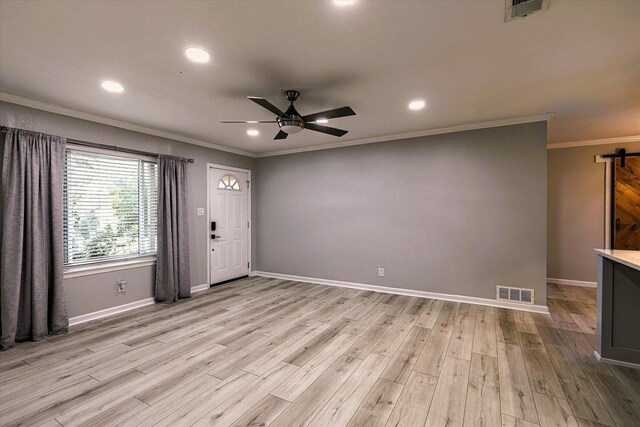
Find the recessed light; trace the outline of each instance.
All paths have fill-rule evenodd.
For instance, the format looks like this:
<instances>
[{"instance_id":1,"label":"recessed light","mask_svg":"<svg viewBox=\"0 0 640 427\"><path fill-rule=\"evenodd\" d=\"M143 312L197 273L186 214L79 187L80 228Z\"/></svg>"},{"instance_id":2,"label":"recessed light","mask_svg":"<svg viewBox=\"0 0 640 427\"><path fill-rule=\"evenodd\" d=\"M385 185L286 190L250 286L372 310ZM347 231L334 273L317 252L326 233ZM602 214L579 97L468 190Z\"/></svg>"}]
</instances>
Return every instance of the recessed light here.
<instances>
[{"instance_id":1,"label":"recessed light","mask_svg":"<svg viewBox=\"0 0 640 427\"><path fill-rule=\"evenodd\" d=\"M252 124L256 124L259 122L257 121L248 121L246 123Z\"/></svg>"},{"instance_id":2,"label":"recessed light","mask_svg":"<svg viewBox=\"0 0 640 427\"><path fill-rule=\"evenodd\" d=\"M333 3L337 6L339 7L348 6L354 5L356 2L356 0L333 0Z\"/></svg>"},{"instance_id":3,"label":"recessed light","mask_svg":"<svg viewBox=\"0 0 640 427\"><path fill-rule=\"evenodd\" d=\"M247 130L247 135L252 136L257 136L259 135L259 131L255 129L251 129Z\"/></svg>"},{"instance_id":4,"label":"recessed light","mask_svg":"<svg viewBox=\"0 0 640 427\"><path fill-rule=\"evenodd\" d=\"M116 93L120 93L124 91L124 87L118 82L109 80L105 80L100 83L102 88L107 91L109 92Z\"/></svg>"},{"instance_id":5,"label":"recessed light","mask_svg":"<svg viewBox=\"0 0 640 427\"><path fill-rule=\"evenodd\" d=\"M195 47L189 47L185 49L185 54L189 60L193 62L200 63L206 63L210 61L210 56L208 52L201 48Z\"/></svg>"},{"instance_id":6,"label":"recessed light","mask_svg":"<svg viewBox=\"0 0 640 427\"><path fill-rule=\"evenodd\" d=\"M423 109L426 105L426 101L420 99L418 100L414 100L409 103L409 109L415 111Z\"/></svg>"},{"instance_id":7,"label":"recessed light","mask_svg":"<svg viewBox=\"0 0 640 427\"><path fill-rule=\"evenodd\" d=\"M319 124L324 124L328 123L329 120L328 119L320 118L321 119L317 119L315 122Z\"/></svg>"}]
</instances>

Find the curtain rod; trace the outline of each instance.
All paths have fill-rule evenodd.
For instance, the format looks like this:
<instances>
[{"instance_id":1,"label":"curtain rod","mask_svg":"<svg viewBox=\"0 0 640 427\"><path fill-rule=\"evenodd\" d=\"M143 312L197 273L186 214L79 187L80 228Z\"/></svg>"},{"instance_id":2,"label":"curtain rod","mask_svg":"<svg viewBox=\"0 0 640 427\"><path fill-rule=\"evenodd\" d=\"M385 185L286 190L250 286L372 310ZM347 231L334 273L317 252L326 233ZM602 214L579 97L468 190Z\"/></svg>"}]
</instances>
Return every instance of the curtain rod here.
<instances>
[{"instance_id":1,"label":"curtain rod","mask_svg":"<svg viewBox=\"0 0 640 427\"><path fill-rule=\"evenodd\" d=\"M100 148L109 150L153 157L159 157L161 154L149 152L133 149L111 145L97 143L67 138L67 142L71 144L90 147L96 148ZM194 158L188 158L190 159L175 156L167 155L163 155L163 156L180 160L188 161L186 162L190 163L194 163ZM6 131L10 128L4 125L0 127L0 131Z\"/></svg>"}]
</instances>

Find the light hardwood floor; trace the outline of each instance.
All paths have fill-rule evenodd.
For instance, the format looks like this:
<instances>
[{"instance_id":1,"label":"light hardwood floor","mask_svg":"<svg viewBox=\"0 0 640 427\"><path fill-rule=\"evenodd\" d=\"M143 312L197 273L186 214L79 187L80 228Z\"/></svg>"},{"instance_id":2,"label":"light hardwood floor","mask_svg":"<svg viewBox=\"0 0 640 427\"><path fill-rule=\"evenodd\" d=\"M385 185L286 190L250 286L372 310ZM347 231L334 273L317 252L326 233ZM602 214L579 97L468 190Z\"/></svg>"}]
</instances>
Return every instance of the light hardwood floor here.
<instances>
[{"instance_id":1,"label":"light hardwood floor","mask_svg":"<svg viewBox=\"0 0 640 427\"><path fill-rule=\"evenodd\" d=\"M155 305L114 317L73 327L68 335L51 337L40 343L22 343L0 355L0 425L56 426L100 425L235 426L561 426L640 426L640 371L601 364L594 359L595 290L548 285L550 316L487 307L262 278L247 278L214 288L172 305Z\"/></svg>"}]
</instances>

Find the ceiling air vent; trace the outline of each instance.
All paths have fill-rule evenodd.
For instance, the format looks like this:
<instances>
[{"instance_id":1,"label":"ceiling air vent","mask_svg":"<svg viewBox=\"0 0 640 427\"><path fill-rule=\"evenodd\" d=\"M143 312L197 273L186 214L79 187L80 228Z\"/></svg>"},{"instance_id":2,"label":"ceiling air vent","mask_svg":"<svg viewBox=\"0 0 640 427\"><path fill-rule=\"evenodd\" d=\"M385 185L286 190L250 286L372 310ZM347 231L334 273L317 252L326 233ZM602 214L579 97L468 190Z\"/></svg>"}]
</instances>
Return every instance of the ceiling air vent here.
<instances>
[{"instance_id":1,"label":"ceiling air vent","mask_svg":"<svg viewBox=\"0 0 640 427\"><path fill-rule=\"evenodd\" d=\"M505 21L506 22L519 18L524 17L532 13L541 11L547 9L549 5L549 0L506 0Z\"/></svg>"},{"instance_id":2,"label":"ceiling air vent","mask_svg":"<svg viewBox=\"0 0 640 427\"><path fill-rule=\"evenodd\" d=\"M519 288L503 286L498 285L497 288L496 298L499 300L522 303L534 304L534 289Z\"/></svg>"}]
</instances>

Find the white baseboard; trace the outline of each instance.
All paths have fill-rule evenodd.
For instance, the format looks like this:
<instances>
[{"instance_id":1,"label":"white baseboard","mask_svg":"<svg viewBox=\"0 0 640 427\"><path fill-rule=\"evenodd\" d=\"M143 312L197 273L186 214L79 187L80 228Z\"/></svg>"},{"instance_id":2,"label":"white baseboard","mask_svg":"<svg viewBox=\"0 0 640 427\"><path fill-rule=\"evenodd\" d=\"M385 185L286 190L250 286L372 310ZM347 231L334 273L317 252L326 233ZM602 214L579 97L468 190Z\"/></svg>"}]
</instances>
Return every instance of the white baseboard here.
<instances>
[{"instance_id":1,"label":"white baseboard","mask_svg":"<svg viewBox=\"0 0 640 427\"><path fill-rule=\"evenodd\" d=\"M122 313L149 305L156 303L153 297L145 299L94 312L70 318L69 321L69 326L72 326ZM210 289L208 283L191 287L191 294Z\"/></svg>"},{"instance_id":2,"label":"white baseboard","mask_svg":"<svg viewBox=\"0 0 640 427\"><path fill-rule=\"evenodd\" d=\"M615 360L601 357L597 351L594 351L594 355L599 362L621 366L626 367L637 369L640 369L640 364L636 364L634 363Z\"/></svg>"},{"instance_id":3,"label":"white baseboard","mask_svg":"<svg viewBox=\"0 0 640 427\"><path fill-rule=\"evenodd\" d=\"M250 276L260 276L301 282L318 284L341 287L385 293L435 299L448 301L468 303L494 307L511 309L546 314L550 314L547 305L526 305L504 301L499 301L490 299L475 297L428 292L407 289L386 287L382 286L332 280L305 277L259 271L252 271Z\"/></svg>"},{"instance_id":4,"label":"white baseboard","mask_svg":"<svg viewBox=\"0 0 640 427\"><path fill-rule=\"evenodd\" d=\"M593 288L597 288L597 282L583 281L573 280L561 279L551 278L547 278L547 282L556 284L561 285L575 286L582 287Z\"/></svg>"},{"instance_id":5,"label":"white baseboard","mask_svg":"<svg viewBox=\"0 0 640 427\"><path fill-rule=\"evenodd\" d=\"M203 285L199 285L191 287L191 293L195 293L199 292L204 291L210 288L210 285L208 284L201 284Z\"/></svg>"},{"instance_id":6,"label":"white baseboard","mask_svg":"<svg viewBox=\"0 0 640 427\"><path fill-rule=\"evenodd\" d=\"M94 312L70 318L69 321L69 326L73 326L79 324L119 314L138 308L154 304L154 298L148 298L141 300Z\"/></svg>"}]
</instances>

